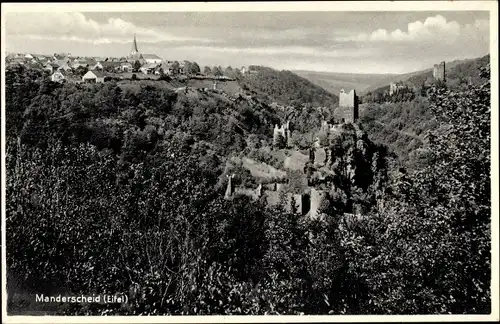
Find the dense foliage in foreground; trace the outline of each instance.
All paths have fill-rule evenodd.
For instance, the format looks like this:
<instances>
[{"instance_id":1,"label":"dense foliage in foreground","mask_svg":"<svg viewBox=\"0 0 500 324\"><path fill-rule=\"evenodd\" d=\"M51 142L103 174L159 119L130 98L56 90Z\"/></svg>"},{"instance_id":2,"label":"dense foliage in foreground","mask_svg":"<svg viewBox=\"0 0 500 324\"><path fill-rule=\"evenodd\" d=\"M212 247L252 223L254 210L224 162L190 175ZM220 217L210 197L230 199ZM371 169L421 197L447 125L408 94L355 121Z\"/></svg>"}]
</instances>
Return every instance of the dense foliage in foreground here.
<instances>
[{"instance_id":1,"label":"dense foliage in foreground","mask_svg":"<svg viewBox=\"0 0 500 324\"><path fill-rule=\"evenodd\" d=\"M473 86L458 92L436 87L429 95L431 112L441 126L432 134L426 134L424 145L430 154L426 165L411 174L393 170L383 201L362 218L348 218L339 210L329 213L325 223L313 222L278 208L270 209L242 197L226 202L216 185L220 162L227 150L238 150L245 143L224 145L216 133L200 139L188 125L216 122L208 117L221 111L222 101L212 105L210 98L189 99L147 88L155 95L110 95L121 90L113 88L63 89L37 83L24 70L7 77L7 195L6 208L8 281L24 283L9 290L9 297L28 291L51 293L83 294L126 292L131 302L123 305L67 305L46 311L70 314L404 314L490 313L490 288L490 85ZM161 118L168 130L158 132L146 126ZM270 117L261 109L256 118L263 126ZM9 311L25 310L9 298ZM96 118L105 112L108 119ZM489 70L484 69L484 77L489 78Z\"/></svg>"}]
</instances>

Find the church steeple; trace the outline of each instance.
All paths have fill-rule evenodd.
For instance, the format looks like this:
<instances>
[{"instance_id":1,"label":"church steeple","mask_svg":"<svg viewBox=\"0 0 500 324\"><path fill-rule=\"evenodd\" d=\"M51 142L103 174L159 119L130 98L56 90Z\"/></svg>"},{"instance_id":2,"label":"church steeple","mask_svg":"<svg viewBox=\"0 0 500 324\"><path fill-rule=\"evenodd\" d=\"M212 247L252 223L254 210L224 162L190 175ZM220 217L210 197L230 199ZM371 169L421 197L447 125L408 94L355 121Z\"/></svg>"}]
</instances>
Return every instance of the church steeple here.
<instances>
[{"instance_id":1,"label":"church steeple","mask_svg":"<svg viewBox=\"0 0 500 324\"><path fill-rule=\"evenodd\" d=\"M136 39L136 35L134 32L134 38L133 43L132 50L130 54L133 55L137 54L139 52L138 49Z\"/></svg>"}]
</instances>

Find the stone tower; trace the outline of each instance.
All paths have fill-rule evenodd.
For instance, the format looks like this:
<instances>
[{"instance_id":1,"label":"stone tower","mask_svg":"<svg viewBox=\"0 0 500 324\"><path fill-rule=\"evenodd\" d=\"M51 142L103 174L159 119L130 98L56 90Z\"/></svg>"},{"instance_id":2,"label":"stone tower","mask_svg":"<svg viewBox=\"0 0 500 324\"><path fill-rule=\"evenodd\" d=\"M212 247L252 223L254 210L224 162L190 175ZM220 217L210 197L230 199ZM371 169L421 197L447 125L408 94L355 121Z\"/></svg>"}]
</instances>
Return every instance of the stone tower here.
<instances>
[{"instance_id":1,"label":"stone tower","mask_svg":"<svg viewBox=\"0 0 500 324\"><path fill-rule=\"evenodd\" d=\"M439 64L435 64L433 70L433 76L435 80L437 80L446 81L445 76L445 62L443 61Z\"/></svg>"},{"instance_id":2,"label":"stone tower","mask_svg":"<svg viewBox=\"0 0 500 324\"><path fill-rule=\"evenodd\" d=\"M342 121L342 120L346 123L354 123L357 121L359 112L358 103L358 97L354 89L347 93L343 88L339 95L339 107L334 111L334 115L335 119Z\"/></svg>"},{"instance_id":3,"label":"stone tower","mask_svg":"<svg viewBox=\"0 0 500 324\"><path fill-rule=\"evenodd\" d=\"M309 217L312 219L316 219L322 216L323 208L325 208L328 203L328 195L326 191L313 188L311 188L310 197L310 206Z\"/></svg>"},{"instance_id":4,"label":"stone tower","mask_svg":"<svg viewBox=\"0 0 500 324\"><path fill-rule=\"evenodd\" d=\"M278 125L275 125L275 126L273 134L273 144L275 147L279 146L279 138L282 137L284 141L286 147L291 147L291 134L290 123L288 120L287 123L278 127Z\"/></svg>"},{"instance_id":5,"label":"stone tower","mask_svg":"<svg viewBox=\"0 0 500 324\"><path fill-rule=\"evenodd\" d=\"M233 177L234 179L234 174L230 175L226 175L228 179L228 182L224 198L226 199L230 199L232 197L234 190L232 182Z\"/></svg>"}]
</instances>

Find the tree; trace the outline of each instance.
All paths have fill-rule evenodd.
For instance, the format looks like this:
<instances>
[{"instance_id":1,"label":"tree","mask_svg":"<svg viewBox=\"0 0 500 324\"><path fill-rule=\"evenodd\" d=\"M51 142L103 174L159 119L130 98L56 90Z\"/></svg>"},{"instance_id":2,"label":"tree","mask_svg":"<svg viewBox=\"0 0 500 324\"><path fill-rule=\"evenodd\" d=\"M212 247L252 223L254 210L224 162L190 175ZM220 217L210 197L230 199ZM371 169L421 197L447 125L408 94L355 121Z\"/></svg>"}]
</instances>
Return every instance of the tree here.
<instances>
[{"instance_id":1,"label":"tree","mask_svg":"<svg viewBox=\"0 0 500 324\"><path fill-rule=\"evenodd\" d=\"M286 147L286 141L284 137L281 133L280 133L276 135L274 139L273 146L278 149L282 149Z\"/></svg>"},{"instance_id":2,"label":"tree","mask_svg":"<svg viewBox=\"0 0 500 324\"><path fill-rule=\"evenodd\" d=\"M223 75L222 68L219 66L214 66L212 69L212 73L216 76L221 76Z\"/></svg>"},{"instance_id":3,"label":"tree","mask_svg":"<svg viewBox=\"0 0 500 324\"><path fill-rule=\"evenodd\" d=\"M174 75L178 75L179 73L180 67L180 63L178 61L174 61L172 64L171 69L172 67L172 74Z\"/></svg>"},{"instance_id":4,"label":"tree","mask_svg":"<svg viewBox=\"0 0 500 324\"><path fill-rule=\"evenodd\" d=\"M191 72L192 70L192 65L194 64L189 61L185 60L184 63L184 70L186 74L192 74Z\"/></svg>"},{"instance_id":5,"label":"tree","mask_svg":"<svg viewBox=\"0 0 500 324\"><path fill-rule=\"evenodd\" d=\"M206 66L205 65L203 72L205 75L209 75L212 74L212 71L210 67Z\"/></svg>"},{"instance_id":6,"label":"tree","mask_svg":"<svg viewBox=\"0 0 500 324\"><path fill-rule=\"evenodd\" d=\"M196 74L200 73L200 69L199 65L195 62L192 62L190 72L192 74Z\"/></svg>"},{"instance_id":7,"label":"tree","mask_svg":"<svg viewBox=\"0 0 500 324\"><path fill-rule=\"evenodd\" d=\"M140 69L141 68L141 64L139 60L136 60L133 65L133 70L134 72L138 72Z\"/></svg>"},{"instance_id":8,"label":"tree","mask_svg":"<svg viewBox=\"0 0 500 324\"><path fill-rule=\"evenodd\" d=\"M440 124L436 130L427 134L425 144L431 154L429 161L423 168L409 173L395 172L392 176L391 194L386 196L378 212L371 214L353 238L344 242L349 260L354 260L350 272L357 282L367 287L366 294L355 296L360 303L359 308L372 309L371 313L413 314L432 313L487 313L491 312L490 271L491 257L490 246L491 195L490 190L490 84L487 80L483 86L470 86L464 91L454 91L435 85L429 93L431 111ZM481 74L487 78L490 70L486 67Z\"/></svg>"},{"instance_id":9,"label":"tree","mask_svg":"<svg viewBox=\"0 0 500 324\"><path fill-rule=\"evenodd\" d=\"M74 73L79 76L81 76L85 75L88 71L88 67L80 65L80 66L77 67Z\"/></svg>"}]
</instances>

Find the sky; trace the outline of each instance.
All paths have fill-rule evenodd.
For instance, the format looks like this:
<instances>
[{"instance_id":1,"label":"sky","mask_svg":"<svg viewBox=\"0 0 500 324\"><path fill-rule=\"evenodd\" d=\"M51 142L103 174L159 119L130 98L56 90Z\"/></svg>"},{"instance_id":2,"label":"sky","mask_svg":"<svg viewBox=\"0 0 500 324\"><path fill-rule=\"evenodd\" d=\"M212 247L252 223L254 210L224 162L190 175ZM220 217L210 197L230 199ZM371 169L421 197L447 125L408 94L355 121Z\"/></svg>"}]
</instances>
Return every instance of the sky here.
<instances>
[{"instance_id":1,"label":"sky","mask_svg":"<svg viewBox=\"0 0 500 324\"><path fill-rule=\"evenodd\" d=\"M490 46L489 11L397 12L321 12L105 12L10 12L5 14L6 52L27 52L39 54L68 53L79 56L120 57L126 56L131 51L134 32L140 53L154 53L167 60L185 60L196 61L200 66L215 65L238 67L249 65L264 65L278 69L323 71L353 73L405 73L429 68L441 61L479 57L488 54Z\"/></svg>"}]
</instances>

